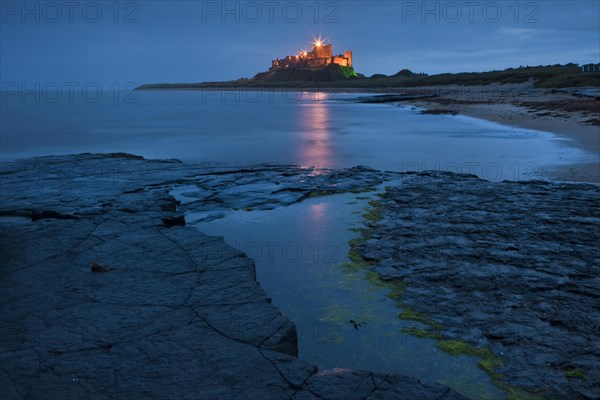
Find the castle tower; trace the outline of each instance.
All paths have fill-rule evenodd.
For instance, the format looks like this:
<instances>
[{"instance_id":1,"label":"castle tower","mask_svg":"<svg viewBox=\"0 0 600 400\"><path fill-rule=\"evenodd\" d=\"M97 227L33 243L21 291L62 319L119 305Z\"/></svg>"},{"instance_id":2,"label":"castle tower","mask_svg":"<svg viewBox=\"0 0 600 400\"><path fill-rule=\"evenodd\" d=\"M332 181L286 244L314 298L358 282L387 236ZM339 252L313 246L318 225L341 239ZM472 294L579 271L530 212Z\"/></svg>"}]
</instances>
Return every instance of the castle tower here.
<instances>
[{"instance_id":1,"label":"castle tower","mask_svg":"<svg viewBox=\"0 0 600 400\"><path fill-rule=\"evenodd\" d=\"M347 65L348 67L352 67L352 51L346 51L344 54L344 58L347 59Z\"/></svg>"},{"instance_id":2,"label":"castle tower","mask_svg":"<svg viewBox=\"0 0 600 400\"><path fill-rule=\"evenodd\" d=\"M313 51L314 57L318 59L323 58L330 59L332 56L332 46L331 44L325 45L317 43L314 47Z\"/></svg>"}]
</instances>

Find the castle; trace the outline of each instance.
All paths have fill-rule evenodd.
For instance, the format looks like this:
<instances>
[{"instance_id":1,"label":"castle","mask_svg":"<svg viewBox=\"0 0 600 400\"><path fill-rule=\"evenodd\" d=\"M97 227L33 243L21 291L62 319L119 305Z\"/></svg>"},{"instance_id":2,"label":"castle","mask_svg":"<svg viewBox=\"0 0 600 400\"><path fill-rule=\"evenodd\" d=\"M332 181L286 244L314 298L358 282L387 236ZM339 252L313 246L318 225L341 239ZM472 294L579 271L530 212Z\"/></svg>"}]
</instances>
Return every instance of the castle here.
<instances>
[{"instance_id":1,"label":"castle","mask_svg":"<svg viewBox=\"0 0 600 400\"><path fill-rule=\"evenodd\" d=\"M318 68L326 66L330 64L336 64L347 67L352 67L352 51L347 51L342 55L332 56L332 47L331 43L326 45L319 39L314 42L314 48L311 52L303 51L294 56L287 56L281 60L277 59L272 61L272 66L269 70L281 70L293 68Z\"/></svg>"}]
</instances>

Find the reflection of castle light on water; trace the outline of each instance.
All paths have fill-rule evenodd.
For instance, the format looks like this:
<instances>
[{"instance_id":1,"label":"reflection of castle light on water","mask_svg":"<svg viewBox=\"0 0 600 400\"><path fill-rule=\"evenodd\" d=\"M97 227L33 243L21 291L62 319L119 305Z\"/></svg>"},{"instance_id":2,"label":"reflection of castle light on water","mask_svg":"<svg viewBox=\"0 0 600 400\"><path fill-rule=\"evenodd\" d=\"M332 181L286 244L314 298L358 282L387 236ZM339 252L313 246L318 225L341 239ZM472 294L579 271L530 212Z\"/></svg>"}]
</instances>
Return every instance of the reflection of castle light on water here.
<instances>
[{"instance_id":1,"label":"reflection of castle light on water","mask_svg":"<svg viewBox=\"0 0 600 400\"><path fill-rule=\"evenodd\" d=\"M317 174L322 172L321 169L330 167L332 160L330 137L329 114L328 104L321 101L311 101L307 104L304 104L300 109L302 113L300 121L301 134L300 138L301 142L298 148L301 165L316 167Z\"/></svg>"},{"instance_id":2,"label":"reflection of castle light on water","mask_svg":"<svg viewBox=\"0 0 600 400\"><path fill-rule=\"evenodd\" d=\"M280 70L294 68L320 68L331 64L335 64L346 67L352 67L352 51L347 51L342 54L334 56L332 54L332 44L325 44L320 38L315 40L313 44L314 46L312 51L303 50L297 55L293 56L289 55L282 59L277 59L272 61L272 66L269 70Z\"/></svg>"},{"instance_id":3,"label":"reflection of castle light on water","mask_svg":"<svg viewBox=\"0 0 600 400\"><path fill-rule=\"evenodd\" d=\"M323 202L321 203L312 204L308 207L310 207L311 218L313 223L325 219L326 214L329 203Z\"/></svg>"}]
</instances>

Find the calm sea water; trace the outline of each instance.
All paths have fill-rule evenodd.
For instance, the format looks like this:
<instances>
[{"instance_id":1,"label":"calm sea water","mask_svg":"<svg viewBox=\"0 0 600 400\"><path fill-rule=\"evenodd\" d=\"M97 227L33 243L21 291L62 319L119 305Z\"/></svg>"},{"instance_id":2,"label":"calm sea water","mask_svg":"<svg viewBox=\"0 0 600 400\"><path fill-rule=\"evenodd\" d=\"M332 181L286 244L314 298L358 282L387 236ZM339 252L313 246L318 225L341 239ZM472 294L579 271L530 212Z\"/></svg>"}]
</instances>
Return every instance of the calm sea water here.
<instances>
[{"instance_id":1,"label":"calm sea water","mask_svg":"<svg viewBox=\"0 0 600 400\"><path fill-rule=\"evenodd\" d=\"M77 94L62 93L59 100L51 93L16 95L3 93L0 117L0 155L3 161L38 155L63 154L86 152L128 152L152 158L178 158L185 161L216 162L230 165L267 162L334 167L369 166L374 168L399 171L436 169L473 173L491 180L536 178L544 167L580 162L588 156L549 133L514 128L463 116L421 115L415 107L386 104L358 104L346 101L361 95L287 92L225 92L174 91L170 92L103 92L98 100Z\"/></svg>"}]
</instances>

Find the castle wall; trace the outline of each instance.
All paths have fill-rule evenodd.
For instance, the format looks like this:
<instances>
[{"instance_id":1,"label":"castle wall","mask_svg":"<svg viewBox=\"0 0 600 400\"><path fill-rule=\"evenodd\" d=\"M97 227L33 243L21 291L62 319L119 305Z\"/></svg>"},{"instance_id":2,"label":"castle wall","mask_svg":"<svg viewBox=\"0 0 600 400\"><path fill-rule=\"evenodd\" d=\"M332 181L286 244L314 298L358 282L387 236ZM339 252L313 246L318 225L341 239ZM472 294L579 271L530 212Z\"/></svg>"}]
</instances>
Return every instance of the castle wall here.
<instances>
[{"instance_id":1,"label":"castle wall","mask_svg":"<svg viewBox=\"0 0 600 400\"><path fill-rule=\"evenodd\" d=\"M340 56L334 56L332 59L332 63L347 67L349 66L347 58Z\"/></svg>"}]
</instances>

